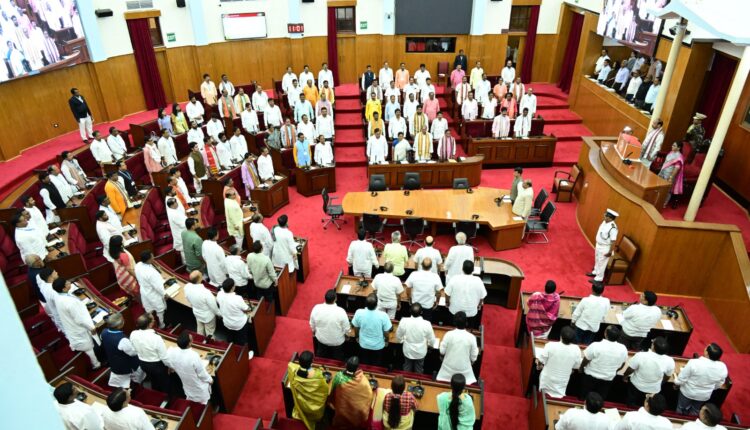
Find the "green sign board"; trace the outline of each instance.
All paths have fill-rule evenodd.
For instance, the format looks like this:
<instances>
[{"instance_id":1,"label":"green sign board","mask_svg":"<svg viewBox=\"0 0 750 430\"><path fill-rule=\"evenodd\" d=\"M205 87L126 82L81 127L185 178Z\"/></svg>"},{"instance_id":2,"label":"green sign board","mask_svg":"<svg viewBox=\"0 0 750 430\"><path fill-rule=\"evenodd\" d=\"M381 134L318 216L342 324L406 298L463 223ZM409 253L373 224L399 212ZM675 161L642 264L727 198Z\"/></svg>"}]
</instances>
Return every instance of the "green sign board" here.
<instances>
[{"instance_id":1,"label":"green sign board","mask_svg":"<svg viewBox=\"0 0 750 430\"><path fill-rule=\"evenodd\" d=\"M170 42L174 42L176 41L176 37L175 33L167 33L167 41Z\"/></svg>"},{"instance_id":2,"label":"green sign board","mask_svg":"<svg viewBox=\"0 0 750 430\"><path fill-rule=\"evenodd\" d=\"M366 21L360 21L360 29L363 30L367 29L368 27L368 22Z\"/></svg>"}]
</instances>

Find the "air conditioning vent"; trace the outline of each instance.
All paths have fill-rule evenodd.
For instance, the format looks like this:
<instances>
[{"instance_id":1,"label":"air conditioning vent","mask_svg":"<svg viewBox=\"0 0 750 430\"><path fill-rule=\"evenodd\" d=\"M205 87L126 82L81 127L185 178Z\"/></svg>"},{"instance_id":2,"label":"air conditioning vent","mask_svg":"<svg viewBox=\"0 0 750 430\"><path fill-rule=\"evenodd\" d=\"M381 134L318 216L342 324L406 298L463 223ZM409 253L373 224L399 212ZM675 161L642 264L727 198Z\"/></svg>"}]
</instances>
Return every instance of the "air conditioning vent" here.
<instances>
[{"instance_id":1,"label":"air conditioning vent","mask_svg":"<svg viewBox=\"0 0 750 430\"><path fill-rule=\"evenodd\" d=\"M144 9L151 9L154 7L153 0L127 0L126 3L127 10Z\"/></svg>"}]
</instances>

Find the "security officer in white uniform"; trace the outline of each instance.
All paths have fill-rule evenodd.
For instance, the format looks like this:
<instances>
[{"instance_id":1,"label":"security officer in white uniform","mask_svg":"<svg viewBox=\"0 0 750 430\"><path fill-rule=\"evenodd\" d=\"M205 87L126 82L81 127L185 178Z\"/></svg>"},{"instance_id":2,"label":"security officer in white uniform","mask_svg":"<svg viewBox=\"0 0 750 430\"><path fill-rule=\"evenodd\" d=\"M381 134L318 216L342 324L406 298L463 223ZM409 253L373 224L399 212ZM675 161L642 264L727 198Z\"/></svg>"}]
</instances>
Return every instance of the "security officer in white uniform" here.
<instances>
[{"instance_id":1,"label":"security officer in white uniform","mask_svg":"<svg viewBox=\"0 0 750 430\"><path fill-rule=\"evenodd\" d=\"M595 278L588 281L595 284L603 284L604 276L609 259L612 255L618 234L618 228L614 221L619 214L611 209L607 209L604 215L604 219L597 232L595 242L596 242L595 251L595 262L593 271L585 275Z\"/></svg>"}]
</instances>

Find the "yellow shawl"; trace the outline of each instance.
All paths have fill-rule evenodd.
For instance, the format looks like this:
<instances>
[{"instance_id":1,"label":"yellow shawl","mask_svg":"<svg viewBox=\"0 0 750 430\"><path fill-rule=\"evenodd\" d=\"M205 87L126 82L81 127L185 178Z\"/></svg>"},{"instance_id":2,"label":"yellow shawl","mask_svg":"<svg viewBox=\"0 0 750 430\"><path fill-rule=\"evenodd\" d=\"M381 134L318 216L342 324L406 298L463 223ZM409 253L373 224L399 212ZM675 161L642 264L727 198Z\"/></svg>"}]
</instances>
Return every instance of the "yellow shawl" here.
<instances>
[{"instance_id":1,"label":"yellow shawl","mask_svg":"<svg viewBox=\"0 0 750 430\"><path fill-rule=\"evenodd\" d=\"M328 394L329 387L322 373L318 370L313 370L313 377L305 378L296 375L300 367L298 363L288 363L288 381L294 400L293 418L302 420L308 430L314 430L317 423L323 418Z\"/></svg>"}]
</instances>

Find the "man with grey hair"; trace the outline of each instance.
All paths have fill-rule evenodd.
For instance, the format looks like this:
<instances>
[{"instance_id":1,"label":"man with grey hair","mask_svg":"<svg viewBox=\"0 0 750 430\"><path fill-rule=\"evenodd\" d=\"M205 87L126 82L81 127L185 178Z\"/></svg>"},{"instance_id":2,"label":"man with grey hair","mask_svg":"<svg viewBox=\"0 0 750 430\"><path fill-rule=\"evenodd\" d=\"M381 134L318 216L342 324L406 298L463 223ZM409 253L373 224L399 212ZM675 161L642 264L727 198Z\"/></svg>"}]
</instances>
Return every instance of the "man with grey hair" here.
<instances>
[{"instance_id":1,"label":"man with grey hair","mask_svg":"<svg viewBox=\"0 0 750 430\"><path fill-rule=\"evenodd\" d=\"M405 266L409 258L407 248L400 243L401 237L401 233L398 231L394 231L391 235L392 243L386 244L383 250L383 260L385 263L390 262L393 264L393 275L400 277L404 275L405 271Z\"/></svg>"},{"instance_id":2,"label":"man with grey hair","mask_svg":"<svg viewBox=\"0 0 750 430\"><path fill-rule=\"evenodd\" d=\"M185 296L188 302L191 306L197 323L197 332L209 340L213 337L216 327L216 317L221 315L216 298L203 284L203 275L199 270L195 270L190 273L190 282L186 283L184 287Z\"/></svg>"},{"instance_id":3,"label":"man with grey hair","mask_svg":"<svg viewBox=\"0 0 750 430\"><path fill-rule=\"evenodd\" d=\"M372 286L377 295L378 301L378 305L377 309L386 313L390 319L394 319L397 311L400 307L400 294L403 293L404 289L400 279L393 275L394 265L390 262L384 264L384 272L375 276L372 282Z\"/></svg>"},{"instance_id":4,"label":"man with grey hair","mask_svg":"<svg viewBox=\"0 0 750 430\"><path fill-rule=\"evenodd\" d=\"M533 205L533 195L532 183L530 179L525 179L520 187L516 198L511 209L513 214L522 217L525 221L531 212Z\"/></svg>"},{"instance_id":5,"label":"man with grey hair","mask_svg":"<svg viewBox=\"0 0 750 430\"><path fill-rule=\"evenodd\" d=\"M120 313L113 313L107 317L107 328L102 331L101 336L101 345L105 352L110 365L111 370L108 385L114 388L122 388L129 389L131 380L137 383L141 383L147 377L140 366L137 354L130 341L123 331L124 323L124 319Z\"/></svg>"},{"instance_id":6,"label":"man with grey hair","mask_svg":"<svg viewBox=\"0 0 750 430\"><path fill-rule=\"evenodd\" d=\"M230 247L229 252L225 259L225 265L228 275L235 283L235 292L240 295L246 298L249 298L249 284L252 277L246 263L240 255L243 248L235 244Z\"/></svg>"},{"instance_id":7,"label":"man with grey hair","mask_svg":"<svg viewBox=\"0 0 750 430\"><path fill-rule=\"evenodd\" d=\"M451 247L445 260L446 284L449 282L451 277L461 274L464 261L469 261L474 262L474 252L472 247L466 244L467 237L465 233L460 232L455 235L455 238L457 245Z\"/></svg>"}]
</instances>

